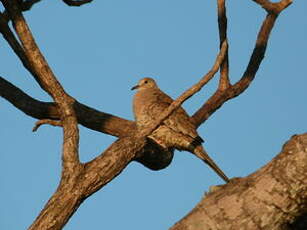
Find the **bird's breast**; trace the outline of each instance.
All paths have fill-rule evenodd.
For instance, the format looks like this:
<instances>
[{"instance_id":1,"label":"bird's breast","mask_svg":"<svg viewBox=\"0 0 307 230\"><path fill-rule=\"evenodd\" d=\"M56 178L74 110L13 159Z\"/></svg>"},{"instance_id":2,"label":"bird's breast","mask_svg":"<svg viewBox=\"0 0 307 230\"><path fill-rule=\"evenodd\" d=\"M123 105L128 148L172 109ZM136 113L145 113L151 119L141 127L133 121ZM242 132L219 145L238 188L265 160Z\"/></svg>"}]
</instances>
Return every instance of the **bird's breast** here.
<instances>
[{"instance_id":1,"label":"bird's breast","mask_svg":"<svg viewBox=\"0 0 307 230\"><path fill-rule=\"evenodd\" d=\"M157 97L156 97L154 92L151 92L151 90L146 90L142 91L142 90L137 92L134 96L133 105L133 110L135 118L136 121L138 125L145 126L147 125L155 119L155 112L153 112L157 110Z\"/></svg>"}]
</instances>

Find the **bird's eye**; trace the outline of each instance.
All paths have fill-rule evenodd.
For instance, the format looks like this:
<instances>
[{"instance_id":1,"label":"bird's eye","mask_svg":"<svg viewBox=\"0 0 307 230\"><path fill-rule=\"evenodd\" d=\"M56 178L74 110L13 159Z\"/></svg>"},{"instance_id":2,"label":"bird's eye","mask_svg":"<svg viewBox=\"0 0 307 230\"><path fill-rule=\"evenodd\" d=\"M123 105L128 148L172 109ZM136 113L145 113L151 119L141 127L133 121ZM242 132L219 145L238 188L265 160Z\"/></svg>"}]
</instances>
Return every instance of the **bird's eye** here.
<instances>
[{"instance_id":1,"label":"bird's eye","mask_svg":"<svg viewBox=\"0 0 307 230\"><path fill-rule=\"evenodd\" d=\"M147 84L149 82L147 80L143 83Z\"/></svg>"}]
</instances>

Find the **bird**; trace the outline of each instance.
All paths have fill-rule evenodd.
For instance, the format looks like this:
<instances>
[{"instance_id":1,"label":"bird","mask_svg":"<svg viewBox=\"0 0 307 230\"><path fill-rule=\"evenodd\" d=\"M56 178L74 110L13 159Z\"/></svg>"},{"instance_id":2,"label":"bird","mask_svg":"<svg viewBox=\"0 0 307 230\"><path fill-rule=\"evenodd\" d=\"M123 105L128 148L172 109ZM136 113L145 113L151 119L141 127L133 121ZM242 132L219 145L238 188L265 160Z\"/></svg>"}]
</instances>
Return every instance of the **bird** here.
<instances>
[{"instance_id":1,"label":"bird","mask_svg":"<svg viewBox=\"0 0 307 230\"><path fill-rule=\"evenodd\" d=\"M196 131L196 127L192 121L191 117L187 113L182 107L178 107L172 114L161 123L159 127L152 132L148 137L164 148L176 149L180 151L187 151L195 155L207 164L227 183L229 182L229 178L225 174L209 156L202 146L203 140ZM162 112L169 107L173 100L173 99L161 90L153 78L147 77L139 80L138 84L131 88L131 90L137 90L133 98L133 111L136 123L138 129L144 129L157 119Z\"/></svg>"}]
</instances>

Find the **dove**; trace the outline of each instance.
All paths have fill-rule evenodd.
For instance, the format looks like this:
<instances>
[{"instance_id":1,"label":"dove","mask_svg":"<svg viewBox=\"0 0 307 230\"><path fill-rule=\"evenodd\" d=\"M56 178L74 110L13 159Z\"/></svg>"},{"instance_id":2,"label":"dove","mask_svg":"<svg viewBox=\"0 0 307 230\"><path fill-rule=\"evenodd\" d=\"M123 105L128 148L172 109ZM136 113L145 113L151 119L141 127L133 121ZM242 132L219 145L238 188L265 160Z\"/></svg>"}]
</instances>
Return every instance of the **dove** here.
<instances>
[{"instance_id":1,"label":"dove","mask_svg":"<svg viewBox=\"0 0 307 230\"><path fill-rule=\"evenodd\" d=\"M196 127L187 113L182 107L179 107L166 119L162 122L158 128L151 133L148 137L164 148L182 150L190 152L199 158L211 167L226 183L229 182L229 178L224 173L208 155L202 146L203 140L196 131ZM131 88L131 90L137 90L133 98L133 111L137 126L138 129L144 129L157 119L162 112L169 107L169 106L173 101L173 99L161 90L159 88L154 79L146 77L140 80L137 85Z\"/></svg>"}]
</instances>

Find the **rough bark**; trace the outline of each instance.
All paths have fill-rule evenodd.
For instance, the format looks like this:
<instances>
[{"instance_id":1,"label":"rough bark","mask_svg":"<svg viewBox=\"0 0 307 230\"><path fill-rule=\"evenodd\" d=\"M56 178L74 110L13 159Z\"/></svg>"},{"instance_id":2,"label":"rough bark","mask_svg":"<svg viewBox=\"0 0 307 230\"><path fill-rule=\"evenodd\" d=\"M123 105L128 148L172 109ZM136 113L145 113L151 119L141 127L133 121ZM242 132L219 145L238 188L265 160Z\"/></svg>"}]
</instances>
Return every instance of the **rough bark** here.
<instances>
[{"instance_id":1,"label":"rough bark","mask_svg":"<svg viewBox=\"0 0 307 230\"><path fill-rule=\"evenodd\" d=\"M145 142L146 144L145 138L127 137L126 138L122 138L113 143L104 153L86 164L82 164L79 171L74 171L74 179L67 180L63 177L56 191L50 199L29 229L32 230L42 229L47 230L62 229L69 219L84 200L116 177L136 155L141 154L144 150Z\"/></svg>"},{"instance_id":2,"label":"rough bark","mask_svg":"<svg viewBox=\"0 0 307 230\"><path fill-rule=\"evenodd\" d=\"M194 94L213 77L219 66L221 71L219 85L216 91L192 117L196 125L200 126L220 107L227 101L239 95L246 90L253 80L264 56L271 31L278 16L292 1L285 0L275 3L265 0L252 0L267 11L267 15L261 27L248 65L240 80L234 84L230 84L227 45L227 24L225 0L218 0L218 16L221 48L219 57L211 71L201 79L199 83L186 92L180 97L157 119L156 123L141 132L137 130L134 122L106 113L98 111L80 103L65 92L37 46L29 28L21 12L29 9L40 0L21 1L17 0L1 0L6 10L0 14L0 32L24 65L38 83L52 98L55 102L41 102L26 94L10 83L0 77L0 95L26 114L35 118L57 120L50 123L63 126L62 178L57 190L31 226L30 230L55 229L61 229L85 199L104 186L120 173L131 161L136 160L151 169L158 170L167 167L171 162L173 155L173 149L165 149L146 138L160 123L188 98ZM171 229L283 229L290 226L294 226L306 210L306 162L307 138L306 134L293 137L284 147L281 153L267 165L255 173L245 178L232 179L230 183L208 194L198 206L186 217ZM80 163L78 150L79 136L77 123L97 131L119 137L106 151L93 160L84 164ZM91 0L63 0L68 6L79 6L91 2ZM12 21L14 33L7 24ZM48 123L48 121L42 121L38 124Z\"/></svg>"},{"instance_id":3,"label":"rough bark","mask_svg":"<svg viewBox=\"0 0 307 230\"><path fill-rule=\"evenodd\" d=\"M230 229L253 230L267 230L300 229L298 226L305 227L301 229L307 229L307 224L303 225L306 217L307 203L307 134L294 136L285 143L279 155L266 165L254 173L244 178L233 179L229 184L220 187L217 191L208 193L197 206L185 217L171 228L171 230L181 230L185 229L194 230L202 229L211 230L226 230Z\"/></svg>"}]
</instances>

